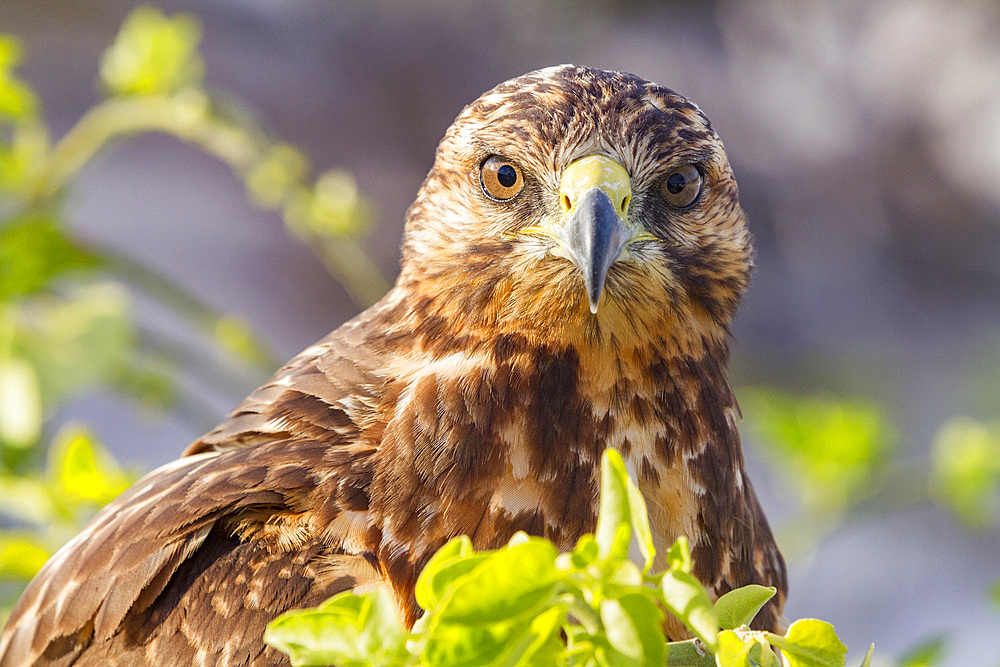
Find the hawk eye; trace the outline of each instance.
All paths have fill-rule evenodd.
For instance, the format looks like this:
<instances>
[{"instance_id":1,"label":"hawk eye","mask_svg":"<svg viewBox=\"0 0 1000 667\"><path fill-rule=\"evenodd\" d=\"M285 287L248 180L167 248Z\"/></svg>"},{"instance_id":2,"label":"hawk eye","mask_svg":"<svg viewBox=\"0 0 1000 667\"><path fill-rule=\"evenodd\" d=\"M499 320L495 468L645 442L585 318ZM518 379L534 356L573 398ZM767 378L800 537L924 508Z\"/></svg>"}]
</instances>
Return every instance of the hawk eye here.
<instances>
[{"instance_id":1,"label":"hawk eye","mask_svg":"<svg viewBox=\"0 0 1000 667\"><path fill-rule=\"evenodd\" d=\"M692 163L681 167L670 173L664 180L661 186L662 193L670 205L676 208L686 208L692 205L698 198L702 189L702 175Z\"/></svg>"},{"instance_id":2,"label":"hawk eye","mask_svg":"<svg viewBox=\"0 0 1000 667\"><path fill-rule=\"evenodd\" d=\"M492 199L504 201L511 199L519 193L524 185L524 180L520 170L516 165L502 157L494 155L486 159L482 166L480 179L484 193Z\"/></svg>"}]
</instances>

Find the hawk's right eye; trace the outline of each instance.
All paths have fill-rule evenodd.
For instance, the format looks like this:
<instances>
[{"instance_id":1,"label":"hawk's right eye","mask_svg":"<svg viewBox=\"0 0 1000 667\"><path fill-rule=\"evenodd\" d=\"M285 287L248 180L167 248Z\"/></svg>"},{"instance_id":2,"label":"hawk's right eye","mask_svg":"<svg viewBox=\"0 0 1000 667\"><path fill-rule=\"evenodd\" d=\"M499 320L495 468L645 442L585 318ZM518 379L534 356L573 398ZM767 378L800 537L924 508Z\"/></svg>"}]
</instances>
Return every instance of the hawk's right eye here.
<instances>
[{"instance_id":1,"label":"hawk's right eye","mask_svg":"<svg viewBox=\"0 0 1000 667\"><path fill-rule=\"evenodd\" d=\"M703 182L702 174L694 164L688 164L678 168L667 176L661 184L661 190L668 203L675 208L683 209L693 205L701 193Z\"/></svg>"},{"instance_id":2,"label":"hawk's right eye","mask_svg":"<svg viewBox=\"0 0 1000 667\"><path fill-rule=\"evenodd\" d=\"M486 159L482 165L480 179L484 193L492 199L503 201L511 199L519 193L524 185L524 180L520 170L516 165L502 157L494 155Z\"/></svg>"}]
</instances>

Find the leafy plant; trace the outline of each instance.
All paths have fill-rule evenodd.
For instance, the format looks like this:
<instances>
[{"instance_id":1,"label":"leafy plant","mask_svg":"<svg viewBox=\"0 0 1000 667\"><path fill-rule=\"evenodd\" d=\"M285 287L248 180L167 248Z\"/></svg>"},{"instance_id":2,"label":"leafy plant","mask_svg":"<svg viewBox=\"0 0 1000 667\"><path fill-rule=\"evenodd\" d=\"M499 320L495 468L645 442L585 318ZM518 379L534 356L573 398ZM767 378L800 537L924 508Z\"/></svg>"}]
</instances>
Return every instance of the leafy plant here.
<instances>
[{"instance_id":1,"label":"leafy plant","mask_svg":"<svg viewBox=\"0 0 1000 667\"><path fill-rule=\"evenodd\" d=\"M658 666L665 665L736 667L780 664L773 649L779 649L789 667L821 667L845 664L846 649L830 624L812 618L795 621L784 635L749 629L748 624L775 593L774 589L750 585L727 593L712 603L709 594L691 573L692 562L686 539L680 538L665 555L666 570L655 575L651 572L656 554L644 502L617 451L607 450L602 460L601 499L596 533L582 536L572 552L560 554L550 541L518 532L503 549L479 552L464 535L449 542L432 557L416 583L416 597L425 612L409 633L402 625L391 593L383 586L362 594L345 591L313 609L288 612L269 624L264 641L289 655L293 665L389 666L528 665ZM663 629L667 613L683 624L695 638L667 643ZM642 557L641 568L627 557L634 540Z\"/></svg>"},{"instance_id":2,"label":"leafy plant","mask_svg":"<svg viewBox=\"0 0 1000 667\"><path fill-rule=\"evenodd\" d=\"M251 201L283 215L287 230L310 243L359 303L371 302L385 292L386 282L357 241L366 228L371 208L348 173L331 169L314 178L306 158L299 150L268 135L227 96L215 96L204 84L205 67L199 53L200 23L188 14L169 16L154 8L138 7L126 19L118 35L103 57L99 77L107 96L87 111L61 138L54 140L45 122L39 97L16 73L23 54L16 37L0 34L0 620L40 565L102 506L127 486L137 475L122 468L84 426L51 424L52 413L69 399L99 387L112 389L143 406L164 407L173 401L177 344L156 335L144 335L133 315L133 292L140 291L165 306L223 354L224 362L206 371L198 364L188 371L206 382L221 375L225 385L251 387L277 366L243 319L212 310L164 277L118 253L81 242L73 232L66 195L80 170L111 143L144 133L161 132L195 146L225 163L244 182Z\"/></svg>"}]
</instances>

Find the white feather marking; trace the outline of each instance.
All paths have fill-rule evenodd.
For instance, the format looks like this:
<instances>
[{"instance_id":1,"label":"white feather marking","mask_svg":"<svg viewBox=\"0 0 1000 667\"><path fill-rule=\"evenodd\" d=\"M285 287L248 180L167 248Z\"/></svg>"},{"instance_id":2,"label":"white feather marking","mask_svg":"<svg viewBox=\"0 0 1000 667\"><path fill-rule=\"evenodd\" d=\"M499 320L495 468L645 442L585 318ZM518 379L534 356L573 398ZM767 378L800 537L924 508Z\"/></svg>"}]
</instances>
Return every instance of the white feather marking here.
<instances>
[{"instance_id":1,"label":"white feather marking","mask_svg":"<svg viewBox=\"0 0 1000 667\"><path fill-rule=\"evenodd\" d=\"M346 552L358 554L365 550L364 538L369 526L368 513L359 511L345 511L340 514L330 523L325 532L328 541L338 543Z\"/></svg>"}]
</instances>

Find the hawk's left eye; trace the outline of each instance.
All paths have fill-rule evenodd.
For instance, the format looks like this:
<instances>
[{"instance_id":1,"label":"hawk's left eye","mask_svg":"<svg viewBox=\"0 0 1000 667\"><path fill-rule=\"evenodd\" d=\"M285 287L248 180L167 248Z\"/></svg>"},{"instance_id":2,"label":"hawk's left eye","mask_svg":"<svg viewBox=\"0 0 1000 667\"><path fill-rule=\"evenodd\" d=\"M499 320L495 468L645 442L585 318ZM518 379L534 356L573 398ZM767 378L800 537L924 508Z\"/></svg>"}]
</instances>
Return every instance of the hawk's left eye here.
<instances>
[{"instance_id":1,"label":"hawk's left eye","mask_svg":"<svg viewBox=\"0 0 1000 667\"><path fill-rule=\"evenodd\" d=\"M509 200L518 194L524 186L524 180L520 170L516 165L502 157L494 155L486 159L481 168L481 183L484 193L496 200Z\"/></svg>"}]
</instances>

